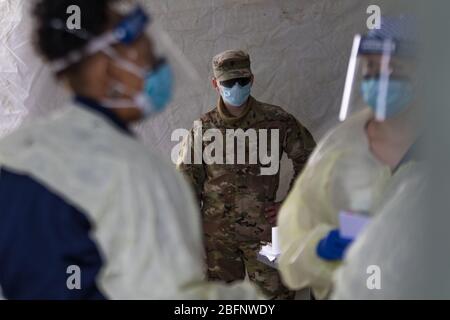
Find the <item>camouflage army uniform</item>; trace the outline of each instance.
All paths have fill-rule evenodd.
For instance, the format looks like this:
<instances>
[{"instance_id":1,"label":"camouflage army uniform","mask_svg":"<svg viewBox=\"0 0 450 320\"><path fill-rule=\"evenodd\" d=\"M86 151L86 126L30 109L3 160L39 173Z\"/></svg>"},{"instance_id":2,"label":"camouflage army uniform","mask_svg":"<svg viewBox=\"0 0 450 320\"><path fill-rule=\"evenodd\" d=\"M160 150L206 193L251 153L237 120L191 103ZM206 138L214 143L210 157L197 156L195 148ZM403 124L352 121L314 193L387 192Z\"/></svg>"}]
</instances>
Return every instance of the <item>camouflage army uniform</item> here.
<instances>
[{"instance_id":1,"label":"camouflage army uniform","mask_svg":"<svg viewBox=\"0 0 450 320\"><path fill-rule=\"evenodd\" d=\"M204 164L192 164L180 163L178 168L184 173L193 185L201 205L209 279L230 282L245 278L246 272L251 280L257 284L267 296L276 299L293 299L294 293L287 290L282 284L277 271L257 261L257 254L261 247L261 242L270 242L272 225L267 221L264 209L268 206L274 204L279 184L279 170L276 175L267 176L261 175L261 164L216 164L208 165ZM258 102L251 96L248 103L240 118L233 117L227 110L220 97L217 108L201 117L202 135L209 129L219 129L225 138L227 129L241 129L245 131L249 129L268 129L268 137L271 129L279 129L280 160L284 150L292 161L296 176L300 173L315 145L311 135L295 118L278 107ZM188 153L194 159L194 143L192 139L199 131L194 127L191 131L190 141L186 138L180 158L185 159ZM210 142L202 142L202 152L209 143ZM246 155L250 144L246 142ZM270 140L267 146L270 151Z\"/></svg>"}]
</instances>

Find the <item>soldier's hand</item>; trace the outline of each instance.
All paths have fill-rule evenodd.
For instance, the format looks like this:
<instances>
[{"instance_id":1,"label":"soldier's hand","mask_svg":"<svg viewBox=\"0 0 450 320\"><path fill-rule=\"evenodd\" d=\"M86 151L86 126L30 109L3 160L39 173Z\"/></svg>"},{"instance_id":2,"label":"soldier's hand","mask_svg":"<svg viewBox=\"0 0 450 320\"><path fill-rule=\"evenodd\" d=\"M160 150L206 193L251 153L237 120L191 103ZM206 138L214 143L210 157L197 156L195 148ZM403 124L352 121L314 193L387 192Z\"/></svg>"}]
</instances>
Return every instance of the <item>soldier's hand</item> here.
<instances>
[{"instance_id":1,"label":"soldier's hand","mask_svg":"<svg viewBox=\"0 0 450 320\"><path fill-rule=\"evenodd\" d=\"M275 226L277 221L278 214L282 203L274 203L274 204L267 206L265 209L266 218L271 225Z\"/></svg>"}]
</instances>

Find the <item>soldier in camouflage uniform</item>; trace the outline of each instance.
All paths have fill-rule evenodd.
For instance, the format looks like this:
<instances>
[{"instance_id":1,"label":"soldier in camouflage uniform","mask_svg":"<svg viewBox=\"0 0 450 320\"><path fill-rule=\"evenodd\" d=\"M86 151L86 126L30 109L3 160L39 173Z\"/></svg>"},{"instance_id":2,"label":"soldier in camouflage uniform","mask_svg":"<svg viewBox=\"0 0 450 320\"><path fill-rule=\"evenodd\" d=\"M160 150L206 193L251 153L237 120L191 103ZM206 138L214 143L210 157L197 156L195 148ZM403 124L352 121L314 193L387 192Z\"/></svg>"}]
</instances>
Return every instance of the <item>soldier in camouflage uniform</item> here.
<instances>
[{"instance_id":1,"label":"soldier in camouflage uniform","mask_svg":"<svg viewBox=\"0 0 450 320\"><path fill-rule=\"evenodd\" d=\"M269 129L279 129L280 160L284 151L292 161L296 176L300 173L315 145L312 135L294 117L278 107L260 102L249 96L244 105L239 108L228 105L220 95L217 107L203 116L195 123L201 123L201 128L193 127L190 137L184 141L178 168L185 174L192 184L198 197L201 208L205 239L209 279L229 282L244 279L247 273L250 279L258 285L267 296L273 299L292 299L295 295L283 286L277 271L257 261L257 254L261 247L261 242L269 242L271 237L271 228L274 226L279 205L275 203L279 182L279 169L275 175L261 175L261 164L217 164L192 164L185 160L188 154L190 159L194 158L195 135L202 135L209 129L220 130L225 138L227 129ZM227 51L213 58L214 79L213 84L217 91L221 94L220 85L225 81L249 78L253 84L253 75L251 71L249 55L241 51ZM201 152L209 144L203 140ZM246 154L250 154L249 144L245 144Z\"/></svg>"}]
</instances>

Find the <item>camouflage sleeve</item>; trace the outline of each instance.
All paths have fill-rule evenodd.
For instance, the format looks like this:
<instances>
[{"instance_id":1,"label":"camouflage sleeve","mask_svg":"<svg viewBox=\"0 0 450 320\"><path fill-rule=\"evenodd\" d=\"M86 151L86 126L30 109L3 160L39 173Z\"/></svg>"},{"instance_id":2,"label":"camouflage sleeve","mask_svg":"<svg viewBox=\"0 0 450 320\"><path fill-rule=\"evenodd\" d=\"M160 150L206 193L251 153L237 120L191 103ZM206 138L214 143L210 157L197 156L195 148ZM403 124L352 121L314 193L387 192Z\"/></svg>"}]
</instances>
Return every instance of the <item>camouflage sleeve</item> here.
<instances>
[{"instance_id":1,"label":"camouflage sleeve","mask_svg":"<svg viewBox=\"0 0 450 320\"><path fill-rule=\"evenodd\" d=\"M294 176L290 184L290 190L291 190L296 179L302 171L315 147L317 147L313 137L309 131L303 126L291 115L286 123L287 128L283 147L289 159L293 162L294 172Z\"/></svg>"},{"instance_id":2,"label":"camouflage sleeve","mask_svg":"<svg viewBox=\"0 0 450 320\"><path fill-rule=\"evenodd\" d=\"M184 138L177 163L177 167L178 171L182 172L187 179L193 188L200 205L201 204L202 198L203 186L205 181L206 175L203 164L195 164L194 161L195 148L194 143L194 129L192 129L189 135Z\"/></svg>"}]
</instances>

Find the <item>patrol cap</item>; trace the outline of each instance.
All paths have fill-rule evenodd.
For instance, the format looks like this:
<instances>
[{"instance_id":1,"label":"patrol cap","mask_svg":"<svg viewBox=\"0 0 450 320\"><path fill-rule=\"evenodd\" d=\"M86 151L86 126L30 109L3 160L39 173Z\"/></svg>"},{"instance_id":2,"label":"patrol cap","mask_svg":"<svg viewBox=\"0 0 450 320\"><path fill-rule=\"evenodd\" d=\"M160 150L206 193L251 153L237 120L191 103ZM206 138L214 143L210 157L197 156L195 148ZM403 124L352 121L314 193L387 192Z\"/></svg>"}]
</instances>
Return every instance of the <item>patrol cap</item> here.
<instances>
[{"instance_id":1,"label":"patrol cap","mask_svg":"<svg viewBox=\"0 0 450 320\"><path fill-rule=\"evenodd\" d=\"M251 63L249 54L241 50L229 50L216 55L213 59L213 69L214 77L219 81L226 81L232 79L249 77L252 76Z\"/></svg>"}]
</instances>

